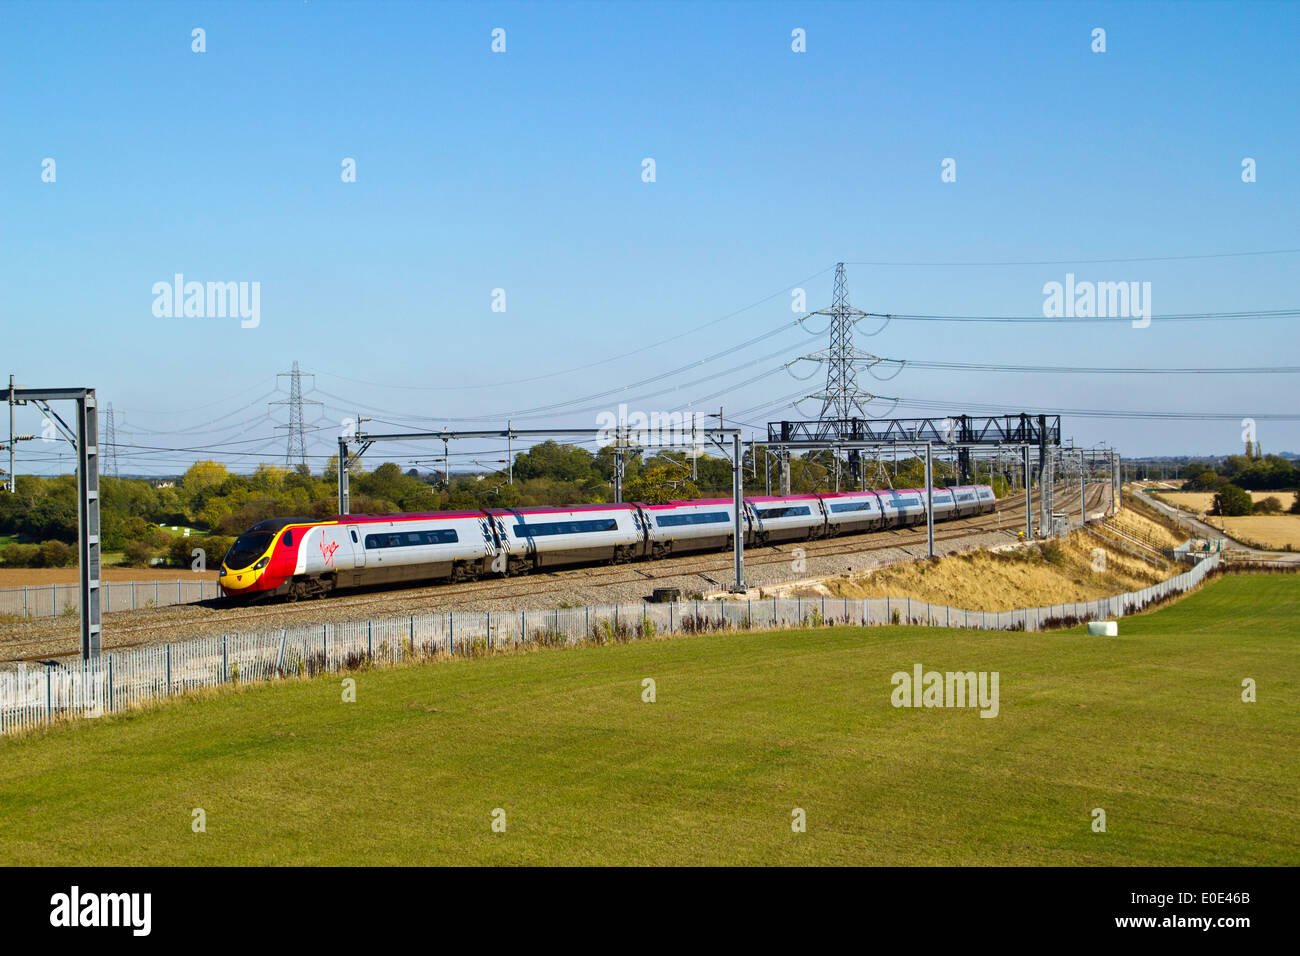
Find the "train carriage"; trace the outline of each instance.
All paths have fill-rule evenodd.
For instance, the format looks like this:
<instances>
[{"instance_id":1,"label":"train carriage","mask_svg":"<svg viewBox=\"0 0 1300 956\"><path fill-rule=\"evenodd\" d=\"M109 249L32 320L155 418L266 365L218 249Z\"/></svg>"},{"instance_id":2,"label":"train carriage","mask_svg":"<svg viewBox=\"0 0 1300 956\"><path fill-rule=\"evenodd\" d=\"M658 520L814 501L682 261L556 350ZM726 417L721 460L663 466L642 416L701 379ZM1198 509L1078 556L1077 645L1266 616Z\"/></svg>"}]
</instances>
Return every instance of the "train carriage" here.
<instances>
[{"instance_id":1,"label":"train carriage","mask_svg":"<svg viewBox=\"0 0 1300 956\"><path fill-rule=\"evenodd\" d=\"M904 527L925 522L924 492L916 489L889 489L877 491L885 516L885 527Z\"/></svg>"},{"instance_id":2,"label":"train carriage","mask_svg":"<svg viewBox=\"0 0 1300 956\"><path fill-rule=\"evenodd\" d=\"M406 582L432 578L455 580L477 576L489 570L497 549L488 519L483 513L461 512L420 516L414 520L371 521L349 526L349 537L360 556L351 575L341 571L336 586Z\"/></svg>"},{"instance_id":3,"label":"train carriage","mask_svg":"<svg viewBox=\"0 0 1300 956\"><path fill-rule=\"evenodd\" d=\"M821 496L825 508L828 534L849 534L872 530L882 527L884 523L884 513L882 509L880 499L875 492L855 492L828 493Z\"/></svg>"},{"instance_id":4,"label":"train carriage","mask_svg":"<svg viewBox=\"0 0 1300 956\"><path fill-rule=\"evenodd\" d=\"M638 504L647 526L652 556L659 557L673 553L718 550L731 546L735 527L735 513L733 499L726 498L683 501L672 501L662 504ZM742 533L748 541L751 518L748 509L742 508Z\"/></svg>"},{"instance_id":5,"label":"train carriage","mask_svg":"<svg viewBox=\"0 0 1300 956\"><path fill-rule=\"evenodd\" d=\"M803 540L824 536L826 529L826 515L819 495L808 495L747 497L745 501L753 516L753 539L756 544L767 544L793 540Z\"/></svg>"},{"instance_id":6,"label":"train carriage","mask_svg":"<svg viewBox=\"0 0 1300 956\"><path fill-rule=\"evenodd\" d=\"M955 496L951 489L945 488L932 488L931 499L934 512L934 520L939 521L955 516ZM925 491L921 489L921 502L924 507L926 500Z\"/></svg>"},{"instance_id":7,"label":"train carriage","mask_svg":"<svg viewBox=\"0 0 1300 956\"><path fill-rule=\"evenodd\" d=\"M979 494L980 486L959 486L949 489L954 499L954 508L952 513L954 517L965 517L981 513L981 508Z\"/></svg>"},{"instance_id":8,"label":"train carriage","mask_svg":"<svg viewBox=\"0 0 1300 956\"><path fill-rule=\"evenodd\" d=\"M495 525L499 549L506 553L506 571L559 566L579 563L629 560L645 556L647 550L646 529L639 509L633 504L603 504L562 508L495 509L488 512Z\"/></svg>"}]
</instances>

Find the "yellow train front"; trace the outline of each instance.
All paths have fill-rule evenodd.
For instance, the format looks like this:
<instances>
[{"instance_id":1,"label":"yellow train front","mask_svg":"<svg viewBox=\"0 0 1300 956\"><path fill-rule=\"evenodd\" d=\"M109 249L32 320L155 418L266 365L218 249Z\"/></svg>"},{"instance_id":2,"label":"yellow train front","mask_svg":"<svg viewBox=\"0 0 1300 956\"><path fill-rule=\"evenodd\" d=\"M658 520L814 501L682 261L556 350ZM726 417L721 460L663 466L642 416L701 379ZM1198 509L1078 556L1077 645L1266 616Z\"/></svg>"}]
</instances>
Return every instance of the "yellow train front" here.
<instances>
[{"instance_id":1,"label":"yellow train front","mask_svg":"<svg viewBox=\"0 0 1300 956\"><path fill-rule=\"evenodd\" d=\"M276 518L259 522L239 537L225 555L219 573L219 583L226 597L258 598L288 594L299 563L299 548L314 523L304 518Z\"/></svg>"}]
</instances>

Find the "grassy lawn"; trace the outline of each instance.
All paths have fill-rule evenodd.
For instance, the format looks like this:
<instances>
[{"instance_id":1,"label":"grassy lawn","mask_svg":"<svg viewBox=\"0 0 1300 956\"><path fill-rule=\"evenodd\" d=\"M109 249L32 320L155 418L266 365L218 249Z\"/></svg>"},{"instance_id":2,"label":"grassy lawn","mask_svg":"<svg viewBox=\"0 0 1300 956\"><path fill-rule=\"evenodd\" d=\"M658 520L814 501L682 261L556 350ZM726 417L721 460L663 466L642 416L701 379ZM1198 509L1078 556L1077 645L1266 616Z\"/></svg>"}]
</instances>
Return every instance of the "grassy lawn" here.
<instances>
[{"instance_id":1,"label":"grassy lawn","mask_svg":"<svg viewBox=\"0 0 1300 956\"><path fill-rule=\"evenodd\" d=\"M1089 638L1078 630L1051 634L991 633L907 627L725 634L543 652L357 673L357 703L341 703L340 676L189 698L147 713L94 721L0 744L0 864L435 864L439 863L678 864L1294 864L1300 861L1300 663L1294 622L1300 614L1300 576L1238 576L1222 579L1163 611L1120 622L1119 638ZM891 707L891 674L920 663L927 669L1000 671L1000 714L983 720L975 709L912 709ZM1258 683L1258 703L1241 702L1241 681L1248 676ZM191 809L205 809L207 833L191 832ZM791 832L791 811L806 810L807 833ZM1092 809L1106 811L1107 833L1091 832ZM657 681L657 702L640 700L645 677ZM490 830L495 807L506 811L506 833Z\"/></svg>"}]
</instances>

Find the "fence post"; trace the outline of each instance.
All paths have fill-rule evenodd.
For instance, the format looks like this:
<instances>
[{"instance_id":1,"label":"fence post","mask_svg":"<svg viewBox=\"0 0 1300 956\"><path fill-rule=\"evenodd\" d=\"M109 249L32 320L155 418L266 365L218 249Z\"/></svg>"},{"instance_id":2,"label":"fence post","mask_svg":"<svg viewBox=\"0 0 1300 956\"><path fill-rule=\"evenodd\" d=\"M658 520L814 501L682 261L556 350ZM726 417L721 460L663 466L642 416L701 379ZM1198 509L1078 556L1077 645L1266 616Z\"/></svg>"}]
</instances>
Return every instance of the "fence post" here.
<instances>
[{"instance_id":1,"label":"fence post","mask_svg":"<svg viewBox=\"0 0 1300 956\"><path fill-rule=\"evenodd\" d=\"M111 712L113 709L113 658L110 654L107 659L107 709Z\"/></svg>"},{"instance_id":2,"label":"fence post","mask_svg":"<svg viewBox=\"0 0 1300 956\"><path fill-rule=\"evenodd\" d=\"M287 629L282 629L282 637L279 648L276 665L277 677L281 674L283 658L287 636Z\"/></svg>"},{"instance_id":3,"label":"fence post","mask_svg":"<svg viewBox=\"0 0 1300 956\"><path fill-rule=\"evenodd\" d=\"M227 635L223 632L222 639L222 684L228 680L228 664L227 641Z\"/></svg>"},{"instance_id":4,"label":"fence post","mask_svg":"<svg viewBox=\"0 0 1300 956\"><path fill-rule=\"evenodd\" d=\"M131 583L131 609L134 610L136 609L136 582L133 580Z\"/></svg>"},{"instance_id":5,"label":"fence post","mask_svg":"<svg viewBox=\"0 0 1300 956\"><path fill-rule=\"evenodd\" d=\"M51 724L52 720L53 705L52 700L52 668L46 665L47 684L46 717L46 722Z\"/></svg>"},{"instance_id":6,"label":"fence post","mask_svg":"<svg viewBox=\"0 0 1300 956\"><path fill-rule=\"evenodd\" d=\"M165 670L167 686L167 696L171 696L172 684L171 651L171 643L165 644Z\"/></svg>"},{"instance_id":7,"label":"fence post","mask_svg":"<svg viewBox=\"0 0 1300 956\"><path fill-rule=\"evenodd\" d=\"M324 667L327 672L329 669L328 644L328 624L322 624L322 645L324 660Z\"/></svg>"},{"instance_id":8,"label":"fence post","mask_svg":"<svg viewBox=\"0 0 1300 956\"><path fill-rule=\"evenodd\" d=\"M367 619L367 656L368 660L373 661L372 623L373 623L371 619Z\"/></svg>"},{"instance_id":9,"label":"fence post","mask_svg":"<svg viewBox=\"0 0 1300 956\"><path fill-rule=\"evenodd\" d=\"M28 607L27 586L23 585L23 614L24 618L28 616Z\"/></svg>"}]
</instances>

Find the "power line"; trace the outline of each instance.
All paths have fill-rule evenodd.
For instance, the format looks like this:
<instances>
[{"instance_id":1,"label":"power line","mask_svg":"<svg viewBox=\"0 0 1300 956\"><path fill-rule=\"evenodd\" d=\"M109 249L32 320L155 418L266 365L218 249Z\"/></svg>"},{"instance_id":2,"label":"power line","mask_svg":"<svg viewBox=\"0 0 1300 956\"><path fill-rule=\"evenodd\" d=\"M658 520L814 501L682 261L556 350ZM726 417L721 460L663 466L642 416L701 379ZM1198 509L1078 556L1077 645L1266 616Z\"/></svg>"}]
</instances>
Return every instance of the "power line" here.
<instances>
[{"instance_id":1,"label":"power line","mask_svg":"<svg viewBox=\"0 0 1300 956\"><path fill-rule=\"evenodd\" d=\"M935 315L892 313L863 313L868 317L894 321L999 323L1086 324L1106 322L1130 322L1135 320L1130 316L1076 317L947 315ZM1187 313L1148 317L1151 323L1203 321L1243 321L1293 318L1300 317L1300 308L1267 311L1219 312Z\"/></svg>"},{"instance_id":2,"label":"power line","mask_svg":"<svg viewBox=\"0 0 1300 956\"><path fill-rule=\"evenodd\" d=\"M1004 266L1074 265L1140 262L1184 261L1292 254L1300 253L1300 247L1286 249L1165 256L1043 260L933 261L861 261L845 263L854 265L884 267L959 267L970 266L981 267Z\"/></svg>"},{"instance_id":3,"label":"power line","mask_svg":"<svg viewBox=\"0 0 1300 956\"><path fill-rule=\"evenodd\" d=\"M688 337L759 306L825 274L833 267L829 266L743 307L679 333L635 349L592 362L566 369L527 378L513 379L507 382L487 383L476 383L461 385L429 386L395 385L391 383L375 383L317 370L316 374L374 387L414 390L445 391L463 391L471 389L492 389L517 384L524 384L583 371L646 352L653 349Z\"/></svg>"},{"instance_id":4,"label":"power line","mask_svg":"<svg viewBox=\"0 0 1300 956\"><path fill-rule=\"evenodd\" d=\"M901 368L1038 373L1065 374L1300 374L1300 366L1242 367L1084 367L1062 366L1011 365L1005 364L949 362L884 358L877 361L897 365Z\"/></svg>"}]
</instances>

